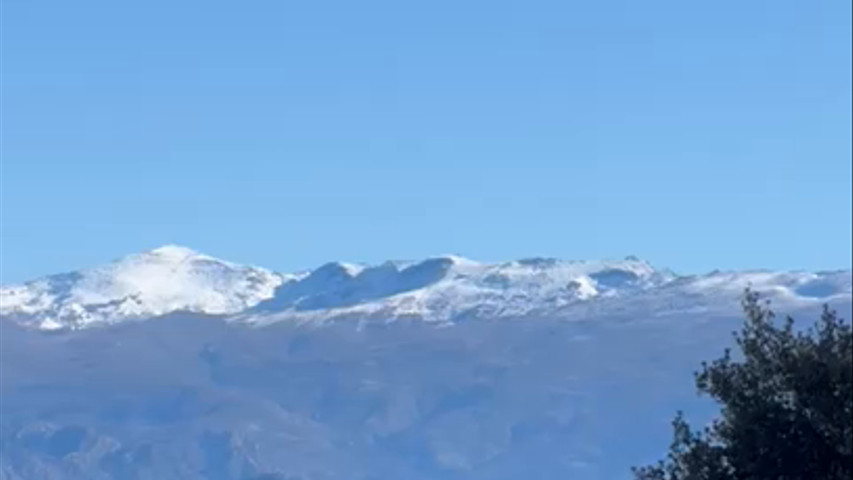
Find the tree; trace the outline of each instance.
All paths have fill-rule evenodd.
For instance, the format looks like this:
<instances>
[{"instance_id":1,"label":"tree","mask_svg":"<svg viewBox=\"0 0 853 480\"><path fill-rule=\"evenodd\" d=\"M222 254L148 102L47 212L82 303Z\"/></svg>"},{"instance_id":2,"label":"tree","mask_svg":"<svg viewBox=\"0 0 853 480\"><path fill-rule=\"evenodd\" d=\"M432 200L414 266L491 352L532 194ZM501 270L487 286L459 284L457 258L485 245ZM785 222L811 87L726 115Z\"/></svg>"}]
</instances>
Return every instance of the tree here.
<instances>
[{"instance_id":1,"label":"tree","mask_svg":"<svg viewBox=\"0 0 853 480\"><path fill-rule=\"evenodd\" d=\"M722 357L710 363L704 362L694 378L699 392L709 395L721 405L720 417L700 431L692 430L679 411L673 423L674 435L667 458L656 465L633 469L636 480L850 480L853 463L853 344L851 340L851 327L826 305L819 320L805 331L795 331L791 317L778 324L768 302L762 302L757 293L747 290L742 303L746 319L741 331L734 334L739 354L736 358L728 348Z\"/></svg>"}]
</instances>

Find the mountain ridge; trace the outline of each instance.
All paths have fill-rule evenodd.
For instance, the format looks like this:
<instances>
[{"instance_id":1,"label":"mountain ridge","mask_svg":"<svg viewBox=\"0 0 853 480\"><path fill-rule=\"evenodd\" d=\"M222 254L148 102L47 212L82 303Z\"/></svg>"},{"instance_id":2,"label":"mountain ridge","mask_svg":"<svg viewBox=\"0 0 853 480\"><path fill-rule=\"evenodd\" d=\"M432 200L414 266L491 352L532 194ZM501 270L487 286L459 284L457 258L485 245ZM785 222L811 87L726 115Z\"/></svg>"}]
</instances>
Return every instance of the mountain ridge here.
<instances>
[{"instance_id":1,"label":"mountain ridge","mask_svg":"<svg viewBox=\"0 0 853 480\"><path fill-rule=\"evenodd\" d=\"M283 321L314 322L357 318L388 321L411 318L446 324L469 318L510 318L540 316L577 316L579 310L617 305L626 309L632 302L659 303L661 308L672 301L712 305L719 296L725 296L727 301L750 285L785 303L822 302L851 295L851 270L828 272L716 271L703 275L679 275L632 256L619 260L564 260L536 257L498 263L482 263L454 255L432 257L419 261L388 261L375 265L329 262L313 270L294 273L281 273L268 269L229 262L177 245L167 245L142 253L132 254L101 266L44 277L20 285L0 286L0 315L22 325L42 330L81 329L184 312L227 317L248 324L261 325Z\"/></svg>"},{"instance_id":2,"label":"mountain ridge","mask_svg":"<svg viewBox=\"0 0 853 480\"><path fill-rule=\"evenodd\" d=\"M716 357L731 344L731 333L742 322L737 301L748 284L774 302L774 311L797 319L797 328L806 328L825 302L849 319L851 302L851 272L713 272L702 275L678 275L635 259L573 262L538 258L490 264L450 257L355 266L334 261L307 272L288 274L221 261L186 249L168 248L131 255L110 264L44 278L16 287L3 287L0 338L0 389L3 393L3 414L0 418L0 479L106 480L115 478L257 480L271 478L303 479L496 480L567 478L606 480L629 478L629 466L647 463L671 438L671 415L678 410L700 425L713 418L713 404L697 396L690 378L701 361Z\"/></svg>"}]
</instances>

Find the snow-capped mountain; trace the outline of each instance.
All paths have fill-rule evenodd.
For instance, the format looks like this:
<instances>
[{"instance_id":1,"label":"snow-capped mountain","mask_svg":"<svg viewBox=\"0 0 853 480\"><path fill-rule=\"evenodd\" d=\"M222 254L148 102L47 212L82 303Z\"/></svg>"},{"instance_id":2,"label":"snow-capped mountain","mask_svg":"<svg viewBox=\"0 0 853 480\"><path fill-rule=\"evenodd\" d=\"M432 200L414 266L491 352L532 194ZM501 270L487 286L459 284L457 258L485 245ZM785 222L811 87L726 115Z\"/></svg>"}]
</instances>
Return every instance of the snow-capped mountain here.
<instances>
[{"instance_id":1,"label":"snow-capped mountain","mask_svg":"<svg viewBox=\"0 0 853 480\"><path fill-rule=\"evenodd\" d=\"M717 304L729 305L749 284L782 302L805 304L851 296L851 272L718 272L697 276L682 276L652 266L634 257L608 261L564 261L542 257L494 264L481 263L456 256L441 256L417 262L387 262L375 266L329 263L309 272L293 274L275 273L266 269L233 264L178 246L166 246L144 253L131 255L104 266L42 278L22 285L0 287L0 315L21 324L42 329L80 328L162 316L182 312L226 316L234 321L260 325L283 321L322 322L334 319L420 319L431 322L451 322L471 318L513 318L535 316L576 316L584 312L624 308L639 304L661 311L708 307Z\"/></svg>"},{"instance_id":2,"label":"snow-capped mountain","mask_svg":"<svg viewBox=\"0 0 853 480\"><path fill-rule=\"evenodd\" d=\"M342 480L498 480L570 478L581 480L628 480L631 466L656 461L670 443L672 415L681 409L696 426L712 418L714 407L696 396L691 373L705 360L716 358L732 343L731 333L741 322L738 299L748 285L772 299L777 313L793 315L799 328L816 320L825 301L848 319L851 311L851 272L717 272L692 276L678 275L633 258L610 261L523 260L488 264L450 256L372 266L331 263L308 272L287 274L229 263L179 247L168 246L86 270L48 277L0 290L0 391L0 480Z\"/></svg>"},{"instance_id":3,"label":"snow-capped mountain","mask_svg":"<svg viewBox=\"0 0 853 480\"><path fill-rule=\"evenodd\" d=\"M66 327L79 328L137 318L154 317L181 311L218 315L237 313L271 297L285 277L263 269L237 265L210 257L179 246L169 245L143 253L130 255L105 266L46 277L20 286L0 286L0 314L25 324L45 329L53 329Z\"/></svg>"}]
</instances>

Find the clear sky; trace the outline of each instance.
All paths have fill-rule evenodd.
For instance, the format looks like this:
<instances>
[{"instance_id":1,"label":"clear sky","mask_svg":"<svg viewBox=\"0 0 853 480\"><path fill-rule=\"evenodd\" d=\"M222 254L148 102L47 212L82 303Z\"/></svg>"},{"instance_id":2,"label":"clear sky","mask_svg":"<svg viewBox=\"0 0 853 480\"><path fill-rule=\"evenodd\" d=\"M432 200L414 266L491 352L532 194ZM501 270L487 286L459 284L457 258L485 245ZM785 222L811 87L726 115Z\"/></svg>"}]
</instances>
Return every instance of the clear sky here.
<instances>
[{"instance_id":1,"label":"clear sky","mask_svg":"<svg viewBox=\"0 0 853 480\"><path fill-rule=\"evenodd\" d=\"M849 0L806 1L479 1L178 1L4 0L2 15L2 282L8 283L96 264L167 243L179 243L222 258L288 271L312 267L329 260L376 261L453 253L483 261L548 255L574 259L637 256L684 273L733 268L831 269L851 267L851 4Z\"/></svg>"}]
</instances>

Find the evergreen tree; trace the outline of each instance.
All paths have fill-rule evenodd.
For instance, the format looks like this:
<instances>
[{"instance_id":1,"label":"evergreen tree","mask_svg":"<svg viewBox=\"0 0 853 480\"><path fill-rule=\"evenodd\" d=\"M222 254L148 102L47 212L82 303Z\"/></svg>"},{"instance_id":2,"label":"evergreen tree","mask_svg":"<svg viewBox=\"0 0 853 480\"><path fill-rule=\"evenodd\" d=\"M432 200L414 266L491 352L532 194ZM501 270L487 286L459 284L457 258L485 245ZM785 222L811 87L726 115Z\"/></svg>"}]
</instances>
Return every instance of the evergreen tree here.
<instances>
[{"instance_id":1,"label":"evergreen tree","mask_svg":"<svg viewBox=\"0 0 853 480\"><path fill-rule=\"evenodd\" d=\"M777 323L768 302L762 302L757 293L747 290L742 303L746 319L741 331L734 334L739 355L735 356L727 349L722 357L710 363L704 363L695 378L698 391L709 395L721 405L720 417L702 431L693 431L679 412L674 421L674 437L667 459L656 465L633 469L636 480L850 480L853 463L853 347L851 343L851 327L825 305L819 320L806 331L795 331L791 317Z\"/></svg>"}]
</instances>

